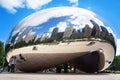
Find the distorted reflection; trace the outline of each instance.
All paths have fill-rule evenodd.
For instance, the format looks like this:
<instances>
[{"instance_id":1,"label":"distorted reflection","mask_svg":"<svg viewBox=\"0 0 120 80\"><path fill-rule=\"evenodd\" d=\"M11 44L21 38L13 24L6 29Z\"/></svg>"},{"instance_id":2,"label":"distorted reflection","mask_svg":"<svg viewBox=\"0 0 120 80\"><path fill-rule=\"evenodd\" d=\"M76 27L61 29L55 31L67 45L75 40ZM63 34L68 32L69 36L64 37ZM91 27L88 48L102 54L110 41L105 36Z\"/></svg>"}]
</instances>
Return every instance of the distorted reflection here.
<instances>
[{"instance_id":1,"label":"distorted reflection","mask_svg":"<svg viewBox=\"0 0 120 80\"><path fill-rule=\"evenodd\" d=\"M112 32L109 31L102 21L97 18L93 12L79 8L63 7L59 7L57 8L52 8L48 9L50 13L44 13L48 10L39 11L41 12L35 12L37 13L30 16L29 16L19 23L13 30L10 35L8 41L7 39L6 48L7 59L9 62L11 55L16 55L17 57L21 57L19 54L23 54L21 56L25 58L25 62L21 63L23 62L17 64L17 68L23 71L35 71L42 70L61 65L62 64L70 64L75 66L75 68L85 72L92 72L101 71L109 67L112 62L113 61L116 50L116 46L114 37ZM39 65L30 67L33 63L37 63ZM110 61L110 64L105 64L106 60ZM26 64L28 64L26 66L22 66Z\"/></svg>"}]
</instances>

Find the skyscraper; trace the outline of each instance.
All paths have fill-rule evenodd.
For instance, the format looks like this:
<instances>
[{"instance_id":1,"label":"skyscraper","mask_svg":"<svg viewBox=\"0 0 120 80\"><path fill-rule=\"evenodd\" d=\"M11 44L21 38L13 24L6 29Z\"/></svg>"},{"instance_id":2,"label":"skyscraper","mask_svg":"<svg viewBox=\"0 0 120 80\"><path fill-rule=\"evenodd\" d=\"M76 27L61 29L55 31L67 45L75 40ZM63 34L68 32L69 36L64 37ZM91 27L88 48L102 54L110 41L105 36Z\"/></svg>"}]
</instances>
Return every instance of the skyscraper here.
<instances>
[{"instance_id":1,"label":"skyscraper","mask_svg":"<svg viewBox=\"0 0 120 80\"><path fill-rule=\"evenodd\" d=\"M24 27L23 33L22 31L21 35L19 31L19 36L16 42L18 42L22 41L23 37L25 34L29 29L29 27L25 28Z\"/></svg>"},{"instance_id":2,"label":"skyscraper","mask_svg":"<svg viewBox=\"0 0 120 80\"><path fill-rule=\"evenodd\" d=\"M63 37L64 38L70 38L73 32L74 28L72 27L67 27L65 30Z\"/></svg>"},{"instance_id":3,"label":"skyscraper","mask_svg":"<svg viewBox=\"0 0 120 80\"><path fill-rule=\"evenodd\" d=\"M25 40L26 43L28 43L28 42L33 40L34 38L35 32L31 31L26 35L26 36L24 40Z\"/></svg>"},{"instance_id":4,"label":"skyscraper","mask_svg":"<svg viewBox=\"0 0 120 80\"><path fill-rule=\"evenodd\" d=\"M12 35L11 43L15 43L17 41L15 41L19 34L19 32L17 33L13 36Z\"/></svg>"},{"instance_id":5,"label":"skyscraper","mask_svg":"<svg viewBox=\"0 0 120 80\"><path fill-rule=\"evenodd\" d=\"M100 37L106 38L106 36L107 36L109 32L108 31L104 26L100 26L102 30L100 33Z\"/></svg>"},{"instance_id":6,"label":"skyscraper","mask_svg":"<svg viewBox=\"0 0 120 80\"><path fill-rule=\"evenodd\" d=\"M52 40L57 39L57 35L59 28L57 27L55 28L54 28L52 32L51 39L54 39Z\"/></svg>"},{"instance_id":7,"label":"skyscraper","mask_svg":"<svg viewBox=\"0 0 120 80\"><path fill-rule=\"evenodd\" d=\"M80 36L80 31L75 29L74 29L71 35L71 38L79 38Z\"/></svg>"},{"instance_id":8,"label":"skyscraper","mask_svg":"<svg viewBox=\"0 0 120 80\"><path fill-rule=\"evenodd\" d=\"M45 40L49 38L49 34L46 32L44 32L41 36L40 42L41 41Z\"/></svg>"},{"instance_id":9,"label":"skyscraper","mask_svg":"<svg viewBox=\"0 0 120 80\"><path fill-rule=\"evenodd\" d=\"M88 26L90 25L85 25L85 27L83 29L83 37L90 37L92 32L92 29Z\"/></svg>"},{"instance_id":10,"label":"skyscraper","mask_svg":"<svg viewBox=\"0 0 120 80\"><path fill-rule=\"evenodd\" d=\"M113 33L109 33L107 37L107 40L108 38L111 42L115 42L114 38L112 34Z\"/></svg>"},{"instance_id":11,"label":"skyscraper","mask_svg":"<svg viewBox=\"0 0 120 80\"><path fill-rule=\"evenodd\" d=\"M38 41L37 40L41 41L40 40L41 35L38 35L34 37L34 42Z\"/></svg>"},{"instance_id":12,"label":"skyscraper","mask_svg":"<svg viewBox=\"0 0 120 80\"><path fill-rule=\"evenodd\" d=\"M91 36L95 36L96 37L100 36L100 27L99 26L95 21L91 20L90 21L93 25L92 33Z\"/></svg>"}]
</instances>

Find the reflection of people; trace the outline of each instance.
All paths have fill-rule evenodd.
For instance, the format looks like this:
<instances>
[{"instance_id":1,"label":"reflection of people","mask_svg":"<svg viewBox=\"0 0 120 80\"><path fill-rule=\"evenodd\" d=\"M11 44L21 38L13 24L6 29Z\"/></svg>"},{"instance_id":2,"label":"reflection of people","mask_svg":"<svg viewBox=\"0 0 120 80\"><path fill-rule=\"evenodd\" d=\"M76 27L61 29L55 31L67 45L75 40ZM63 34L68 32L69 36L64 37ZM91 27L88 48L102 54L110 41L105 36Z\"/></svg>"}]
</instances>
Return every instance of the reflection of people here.
<instances>
[{"instance_id":1,"label":"reflection of people","mask_svg":"<svg viewBox=\"0 0 120 80\"><path fill-rule=\"evenodd\" d=\"M21 55L23 54L19 54L20 59L26 61L26 59Z\"/></svg>"},{"instance_id":2,"label":"reflection of people","mask_svg":"<svg viewBox=\"0 0 120 80\"><path fill-rule=\"evenodd\" d=\"M35 46L34 45L33 50L37 50L37 47Z\"/></svg>"},{"instance_id":3,"label":"reflection of people","mask_svg":"<svg viewBox=\"0 0 120 80\"><path fill-rule=\"evenodd\" d=\"M11 61L11 72L15 72L16 59L16 56L12 56Z\"/></svg>"}]
</instances>

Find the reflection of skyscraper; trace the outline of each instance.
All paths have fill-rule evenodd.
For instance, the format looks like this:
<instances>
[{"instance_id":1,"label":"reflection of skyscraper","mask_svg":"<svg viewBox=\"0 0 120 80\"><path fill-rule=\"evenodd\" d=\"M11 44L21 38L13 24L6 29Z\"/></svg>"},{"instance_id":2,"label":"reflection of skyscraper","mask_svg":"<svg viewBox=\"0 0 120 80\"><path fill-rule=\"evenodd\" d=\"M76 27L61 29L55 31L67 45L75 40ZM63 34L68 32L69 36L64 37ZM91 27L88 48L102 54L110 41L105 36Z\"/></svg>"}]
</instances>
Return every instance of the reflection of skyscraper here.
<instances>
[{"instance_id":1,"label":"reflection of skyscraper","mask_svg":"<svg viewBox=\"0 0 120 80\"><path fill-rule=\"evenodd\" d=\"M16 39L18 36L19 32L17 33L12 37L11 42L12 43L14 43Z\"/></svg>"},{"instance_id":2,"label":"reflection of skyscraper","mask_svg":"<svg viewBox=\"0 0 120 80\"><path fill-rule=\"evenodd\" d=\"M108 36L108 31L104 26L100 26L102 30L100 33L100 35L101 37L106 38L107 34Z\"/></svg>"},{"instance_id":3,"label":"reflection of skyscraper","mask_svg":"<svg viewBox=\"0 0 120 80\"><path fill-rule=\"evenodd\" d=\"M28 43L28 42L33 40L34 38L35 32L31 31L26 35L26 36L24 40L25 40L26 43Z\"/></svg>"},{"instance_id":4,"label":"reflection of skyscraper","mask_svg":"<svg viewBox=\"0 0 120 80\"><path fill-rule=\"evenodd\" d=\"M98 37L100 34L100 28L98 24L92 20L89 21L93 24L92 34L90 35L93 36Z\"/></svg>"},{"instance_id":5,"label":"reflection of skyscraper","mask_svg":"<svg viewBox=\"0 0 120 80\"><path fill-rule=\"evenodd\" d=\"M85 25L85 27L83 29L83 37L90 37L92 32L92 29L88 26L90 25Z\"/></svg>"},{"instance_id":6,"label":"reflection of skyscraper","mask_svg":"<svg viewBox=\"0 0 120 80\"><path fill-rule=\"evenodd\" d=\"M40 41L41 41L45 40L49 38L49 34L46 32L44 32L41 36Z\"/></svg>"},{"instance_id":7,"label":"reflection of skyscraper","mask_svg":"<svg viewBox=\"0 0 120 80\"><path fill-rule=\"evenodd\" d=\"M55 38L57 39L55 40L59 40L63 38L63 36L64 32L59 32L57 33Z\"/></svg>"},{"instance_id":8,"label":"reflection of skyscraper","mask_svg":"<svg viewBox=\"0 0 120 80\"><path fill-rule=\"evenodd\" d=\"M63 37L64 38L70 38L73 32L74 28L72 27L67 27L65 30Z\"/></svg>"},{"instance_id":9,"label":"reflection of skyscraper","mask_svg":"<svg viewBox=\"0 0 120 80\"><path fill-rule=\"evenodd\" d=\"M40 37L42 36L38 35L36 36L35 36L34 41L35 43L38 39L40 42Z\"/></svg>"},{"instance_id":10,"label":"reflection of skyscraper","mask_svg":"<svg viewBox=\"0 0 120 80\"><path fill-rule=\"evenodd\" d=\"M107 39L108 39L113 42L115 42L114 39L114 38L112 34L113 33L109 33L107 37Z\"/></svg>"},{"instance_id":11,"label":"reflection of skyscraper","mask_svg":"<svg viewBox=\"0 0 120 80\"><path fill-rule=\"evenodd\" d=\"M74 29L71 35L71 38L79 38L80 36L80 31L75 29Z\"/></svg>"},{"instance_id":12,"label":"reflection of skyscraper","mask_svg":"<svg viewBox=\"0 0 120 80\"><path fill-rule=\"evenodd\" d=\"M57 27L55 28L54 28L52 32L51 39L54 39L52 40L57 39L57 35L58 31L59 28Z\"/></svg>"},{"instance_id":13,"label":"reflection of skyscraper","mask_svg":"<svg viewBox=\"0 0 120 80\"><path fill-rule=\"evenodd\" d=\"M27 28L23 30L23 31L19 36L17 40L17 42L18 42L22 41L23 37L25 34L29 29L29 27L27 27ZM20 33L20 32L19 31L19 33Z\"/></svg>"}]
</instances>

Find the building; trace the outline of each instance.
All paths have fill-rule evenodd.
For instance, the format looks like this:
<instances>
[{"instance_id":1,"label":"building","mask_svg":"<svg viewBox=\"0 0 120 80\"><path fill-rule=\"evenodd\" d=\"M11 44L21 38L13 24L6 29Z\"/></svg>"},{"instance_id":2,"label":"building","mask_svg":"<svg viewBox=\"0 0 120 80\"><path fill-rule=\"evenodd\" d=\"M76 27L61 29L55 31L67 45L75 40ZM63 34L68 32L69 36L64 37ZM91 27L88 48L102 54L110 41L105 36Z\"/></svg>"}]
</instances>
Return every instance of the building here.
<instances>
[{"instance_id":1,"label":"building","mask_svg":"<svg viewBox=\"0 0 120 80\"><path fill-rule=\"evenodd\" d=\"M103 26L100 26L102 31L100 33L100 37L104 38L104 40L109 33L107 29Z\"/></svg>"},{"instance_id":2,"label":"building","mask_svg":"<svg viewBox=\"0 0 120 80\"><path fill-rule=\"evenodd\" d=\"M115 44L114 42L115 42L114 38L112 34L113 33L109 33L106 37L107 37L107 39L111 41L111 42Z\"/></svg>"},{"instance_id":3,"label":"building","mask_svg":"<svg viewBox=\"0 0 120 80\"><path fill-rule=\"evenodd\" d=\"M57 27L55 28L54 28L52 32L51 39L54 39L52 40L57 39L58 35L57 36L59 28Z\"/></svg>"},{"instance_id":4,"label":"building","mask_svg":"<svg viewBox=\"0 0 120 80\"><path fill-rule=\"evenodd\" d=\"M83 29L83 37L90 37L92 33L92 31L91 27L88 26L90 25L85 25L85 27Z\"/></svg>"},{"instance_id":5,"label":"building","mask_svg":"<svg viewBox=\"0 0 120 80\"><path fill-rule=\"evenodd\" d=\"M12 35L11 43L13 43L13 45L16 41L16 39L19 34L19 32L17 33L13 36Z\"/></svg>"},{"instance_id":6,"label":"building","mask_svg":"<svg viewBox=\"0 0 120 80\"><path fill-rule=\"evenodd\" d=\"M23 40L24 35L26 35L26 33L29 29L29 27L25 28L24 28L22 32L23 33L19 32L19 33L17 41L16 40L17 43Z\"/></svg>"},{"instance_id":7,"label":"building","mask_svg":"<svg viewBox=\"0 0 120 80\"><path fill-rule=\"evenodd\" d=\"M47 40L49 38L49 34L46 32L44 32L41 36L40 41Z\"/></svg>"},{"instance_id":8,"label":"building","mask_svg":"<svg viewBox=\"0 0 120 80\"><path fill-rule=\"evenodd\" d=\"M81 37L81 35L80 30L78 30L74 29L72 33L70 38L76 39Z\"/></svg>"},{"instance_id":9,"label":"building","mask_svg":"<svg viewBox=\"0 0 120 80\"><path fill-rule=\"evenodd\" d=\"M90 21L93 25L92 32L91 36L99 37L100 35L100 27L99 26L95 21L91 20Z\"/></svg>"},{"instance_id":10,"label":"building","mask_svg":"<svg viewBox=\"0 0 120 80\"><path fill-rule=\"evenodd\" d=\"M38 35L34 37L34 42L35 42L39 40L40 42L40 39L41 35Z\"/></svg>"},{"instance_id":11,"label":"building","mask_svg":"<svg viewBox=\"0 0 120 80\"><path fill-rule=\"evenodd\" d=\"M70 38L74 30L74 28L72 27L67 27L65 30L63 37L64 38Z\"/></svg>"},{"instance_id":12,"label":"building","mask_svg":"<svg viewBox=\"0 0 120 80\"><path fill-rule=\"evenodd\" d=\"M35 36L34 37L35 33L36 32L30 31L26 36L24 39L24 40L27 44L28 42L33 40Z\"/></svg>"}]
</instances>

